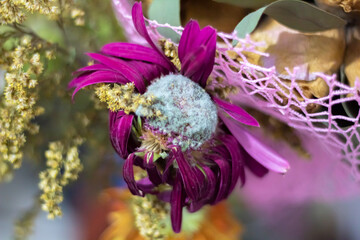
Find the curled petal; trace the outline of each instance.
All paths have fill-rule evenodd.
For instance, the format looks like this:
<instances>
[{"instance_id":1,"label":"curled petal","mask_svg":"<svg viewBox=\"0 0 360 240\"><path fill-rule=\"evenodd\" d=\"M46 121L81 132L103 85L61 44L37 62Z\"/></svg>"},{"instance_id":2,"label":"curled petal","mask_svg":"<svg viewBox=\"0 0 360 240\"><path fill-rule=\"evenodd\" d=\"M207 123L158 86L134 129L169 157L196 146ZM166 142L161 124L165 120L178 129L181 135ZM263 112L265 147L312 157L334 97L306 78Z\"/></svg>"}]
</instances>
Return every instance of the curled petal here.
<instances>
[{"instance_id":1,"label":"curled petal","mask_svg":"<svg viewBox=\"0 0 360 240\"><path fill-rule=\"evenodd\" d=\"M220 170L219 174L220 180L218 189L219 189L214 203L216 203L226 198L229 194L229 190L231 182L231 178L229 177L231 173L231 167L228 161L227 161L223 159L214 160L215 162L218 166Z\"/></svg>"},{"instance_id":2,"label":"curled petal","mask_svg":"<svg viewBox=\"0 0 360 240\"><path fill-rule=\"evenodd\" d=\"M134 25L136 29L141 36L145 38L145 39L153 49L159 53L159 56L161 56L167 61L169 61L166 56L160 51L151 39L147 31L144 20L141 3L140 2L136 2L133 7L132 10L132 17ZM176 70L175 66L171 63L169 62L170 66L169 70L172 72L176 72Z\"/></svg>"},{"instance_id":3,"label":"curled petal","mask_svg":"<svg viewBox=\"0 0 360 240\"><path fill-rule=\"evenodd\" d=\"M247 125L260 127L258 126L260 126L256 119L253 117L243 109L240 107L236 105L231 104L220 99L215 97L213 97L214 102L223 110L230 116L237 121Z\"/></svg>"},{"instance_id":4,"label":"curled petal","mask_svg":"<svg viewBox=\"0 0 360 240\"><path fill-rule=\"evenodd\" d=\"M140 196L143 196L143 194L138 187L135 180L134 175L133 166L134 160L136 156L132 152L125 161L124 165L123 166L123 175L124 179L127 184L129 189L132 194Z\"/></svg>"},{"instance_id":5,"label":"curled petal","mask_svg":"<svg viewBox=\"0 0 360 240\"><path fill-rule=\"evenodd\" d=\"M241 153L239 144L235 138L231 135L225 135L227 136L222 136L220 139L225 146L229 152L231 157L231 172L232 170L231 177L232 178L229 193L231 193L235 186L240 176L242 186L245 182L244 164L244 160Z\"/></svg>"},{"instance_id":6,"label":"curled petal","mask_svg":"<svg viewBox=\"0 0 360 240\"><path fill-rule=\"evenodd\" d=\"M245 129L233 120L228 118L222 114L220 114L220 117L223 121L229 130L232 134L242 146L248 154L252 157L258 162L270 170L281 173L286 173L290 167L289 163L279 155L276 153L268 146L260 140L251 134Z\"/></svg>"},{"instance_id":7,"label":"curled petal","mask_svg":"<svg viewBox=\"0 0 360 240\"><path fill-rule=\"evenodd\" d=\"M120 157L125 158L128 154L127 147L131 131L132 123L133 119L133 115L127 115L122 111L120 111L116 113L114 113L110 111L110 119L109 123L110 137L111 142L114 148L120 156Z\"/></svg>"},{"instance_id":8,"label":"curled petal","mask_svg":"<svg viewBox=\"0 0 360 240\"><path fill-rule=\"evenodd\" d=\"M180 174L178 173L177 172L175 179L175 183L174 183L170 198L171 212L171 220L173 231L178 234L181 230L182 220L182 210L184 203L184 199L185 199L183 191L182 183Z\"/></svg>"},{"instance_id":9,"label":"curled petal","mask_svg":"<svg viewBox=\"0 0 360 240\"><path fill-rule=\"evenodd\" d=\"M73 100L75 96L78 91L83 88L87 86L99 83L117 83L124 84L130 81L128 81L128 80L121 75L120 74L108 71L97 71L90 74L82 75L76 78L71 82L69 86L73 86L76 85L76 87L72 95Z\"/></svg>"},{"instance_id":10,"label":"curled petal","mask_svg":"<svg viewBox=\"0 0 360 240\"><path fill-rule=\"evenodd\" d=\"M203 166L203 169L205 173L206 177L206 197L203 198L207 200L206 202L210 202L214 200L215 199L215 195L217 191L216 184L217 186L217 180L215 174L211 168L206 166Z\"/></svg>"},{"instance_id":11,"label":"curled petal","mask_svg":"<svg viewBox=\"0 0 360 240\"><path fill-rule=\"evenodd\" d=\"M192 167L189 163L185 158L182 152L180 147L174 147L170 150L174 158L178 165L180 174L183 181L185 191L189 197L191 199L194 201L198 200L202 195L204 190L204 183L205 177L203 173L197 168L196 167Z\"/></svg>"}]
</instances>

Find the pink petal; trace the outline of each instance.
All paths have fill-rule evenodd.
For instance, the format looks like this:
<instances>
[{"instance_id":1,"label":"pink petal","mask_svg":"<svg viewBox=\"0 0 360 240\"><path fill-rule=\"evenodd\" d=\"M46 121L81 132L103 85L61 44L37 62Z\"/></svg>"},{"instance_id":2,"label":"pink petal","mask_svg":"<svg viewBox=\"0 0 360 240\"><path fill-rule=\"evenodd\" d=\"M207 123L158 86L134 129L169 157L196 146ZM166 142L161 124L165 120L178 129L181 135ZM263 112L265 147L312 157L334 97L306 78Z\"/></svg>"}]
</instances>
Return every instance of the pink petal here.
<instances>
[{"instance_id":1,"label":"pink petal","mask_svg":"<svg viewBox=\"0 0 360 240\"><path fill-rule=\"evenodd\" d=\"M225 116L224 114L220 113L219 115L229 130L232 134L238 141L249 155L255 159L258 162L267 168L273 171L281 173L286 173L290 167L289 163L261 141L251 134L244 128L240 126L237 122Z\"/></svg>"}]
</instances>

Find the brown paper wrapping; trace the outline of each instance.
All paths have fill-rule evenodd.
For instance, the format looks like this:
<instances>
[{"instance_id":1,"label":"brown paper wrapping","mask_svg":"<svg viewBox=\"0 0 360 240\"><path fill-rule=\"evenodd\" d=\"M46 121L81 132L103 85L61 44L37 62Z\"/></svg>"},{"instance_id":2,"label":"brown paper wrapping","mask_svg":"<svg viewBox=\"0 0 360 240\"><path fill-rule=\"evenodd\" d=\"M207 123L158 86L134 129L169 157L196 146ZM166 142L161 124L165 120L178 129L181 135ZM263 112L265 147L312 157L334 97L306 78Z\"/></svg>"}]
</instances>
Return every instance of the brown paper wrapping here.
<instances>
[{"instance_id":1,"label":"brown paper wrapping","mask_svg":"<svg viewBox=\"0 0 360 240\"><path fill-rule=\"evenodd\" d=\"M280 24L271 18L267 18L262 22L254 32L250 35L252 40L259 42L264 42L265 46L259 47L258 50L268 53L269 57L252 54L247 54L249 61L254 64L265 67L270 67L275 66L278 75L286 84L290 85L290 77L285 68L289 68L291 72L294 67L300 68L297 74L297 82L306 98L320 98L326 96L329 91L328 86L322 78L316 77L314 73L320 72L331 75L337 73L342 63L345 49L345 35L343 29L335 29L314 33L301 33L295 30L290 29ZM307 110L313 112L317 110L319 106L310 105ZM300 102L304 100L299 93L295 93Z\"/></svg>"},{"instance_id":2,"label":"brown paper wrapping","mask_svg":"<svg viewBox=\"0 0 360 240\"><path fill-rule=\"evenodd\" d=\"M359 20L360 18L360 0L315 0L315 2L318 6L319 7L326 11L334 14L348 21Z\"/></svg>"},{"instance_id":3,"label":"brown paper wrapping","mask_svg":"<svg viewBox=\"0 0 360 240\"><path fill-rule=\"evenodd\" d=\"M359 78L359 82L360 80L360 26L354 26L350 28L349 27L347 34L347 47L345 55L345 59L344 63L345 67L345 74L348 80L349 85L354 88L356 78Z\"/></svg>"}]
</instances>

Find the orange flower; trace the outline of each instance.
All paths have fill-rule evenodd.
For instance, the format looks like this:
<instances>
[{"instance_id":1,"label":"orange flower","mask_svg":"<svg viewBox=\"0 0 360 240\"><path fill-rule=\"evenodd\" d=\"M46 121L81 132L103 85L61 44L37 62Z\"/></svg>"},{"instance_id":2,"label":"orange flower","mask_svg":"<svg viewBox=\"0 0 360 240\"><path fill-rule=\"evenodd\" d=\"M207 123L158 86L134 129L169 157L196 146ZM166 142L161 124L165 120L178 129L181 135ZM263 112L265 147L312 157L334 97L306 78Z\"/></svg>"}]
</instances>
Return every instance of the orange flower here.
<instances>
[{"instance_id":1,"label":"orange flower","mask_svg":"<svg viewBox=\"0 0 360 240\"><path fill-rule=\"evenodd\" d=\"M110 212L108 215L109 224L108 228L104 231L100 237L100 240L146 240L146 238L140 235L140 233L135 224L136 220L131 207L132 196L128 190L111 188L107 190L102 194L101 201L107 205L110 205ZM227 207L226 203L222 202L212 207L208 207L204 209L204 213L199 221L200 221L197 231L189 232L184 231L178 234L172 234L165 238L160 238L158 239L175 240L186 240L190 239L195 240L224 240L239 239L242 229L241 225L231 215ZM186 215L184 220L186 222Z\"/></svg>"}]
</instances>

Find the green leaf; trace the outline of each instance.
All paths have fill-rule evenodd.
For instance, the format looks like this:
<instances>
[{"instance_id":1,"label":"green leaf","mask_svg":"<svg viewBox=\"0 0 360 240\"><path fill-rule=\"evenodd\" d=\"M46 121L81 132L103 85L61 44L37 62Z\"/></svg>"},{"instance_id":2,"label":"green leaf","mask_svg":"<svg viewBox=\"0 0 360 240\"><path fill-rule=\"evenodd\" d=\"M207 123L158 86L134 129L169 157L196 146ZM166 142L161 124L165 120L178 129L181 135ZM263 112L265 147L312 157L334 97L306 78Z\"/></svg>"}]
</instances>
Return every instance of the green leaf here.
<instances>
[{"instance_id":1,"label":"green leaf","mask_svg":"<svg viewBox=\"0 0 360 240\"><path fill-rule=\"evenodd\" d=\"M168 23L172 26L181 26L180 15L180 0L153 0L149 8L148 14L150 19L152 20L156 20L158 22L162 24ZM180 38L180 37L176 32L169 28L158 28L159 33L163 36L169 38L174 42L178 42Z\"/></svg>"},{"instance_id":2,"label":"green leaf","mask_svg":"<svg viewBox=\"0 0 360 240\"><path fill-rule=\"evenodd\" d=\"M334 28L339 28L345 26L346 21L334 15L324 11L311 4L297 0L281 0L272 3L253 12L247 15L235 28L238 37L243 38L254 30L263 14L266 14L287 27L304 32L315 32L322 31ZM235 40L232 44L236 45Z\"/></svg>"},{"instance_id":3,"label":"green leaf","mask_svg":"<svg viewBox=\"0 0 360 240\"><path fill-rule=\"evenodd\" d=\"M218 2L230 4L245 8L249 8L256 9L263 6L272 3L270 2L274 2L274 0L214 0L212 1Z\"/></svg>"}]
</instances>

